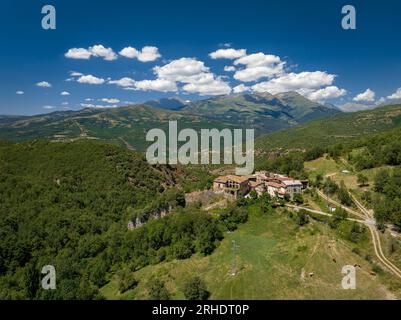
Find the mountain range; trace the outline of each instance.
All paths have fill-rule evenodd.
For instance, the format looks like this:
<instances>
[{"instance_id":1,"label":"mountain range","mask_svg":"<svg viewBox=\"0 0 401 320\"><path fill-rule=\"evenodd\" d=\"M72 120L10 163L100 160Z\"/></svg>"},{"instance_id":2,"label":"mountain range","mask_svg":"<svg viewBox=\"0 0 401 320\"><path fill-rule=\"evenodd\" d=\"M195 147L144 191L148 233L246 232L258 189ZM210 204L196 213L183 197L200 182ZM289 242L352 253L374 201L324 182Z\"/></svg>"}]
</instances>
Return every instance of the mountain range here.
<instances>
[{"instance_id":1,"label":"mountain range","mask_svg":"<svg viewBox=\"0 0 401 320\"><path fill-rule=\"evenodd\" d=\"M99 139L118 144L136 150L143 151L148 144L145 139L147 130L154 128L167 129L169 120L177 120L179 129L190 127L194 129L209 128L254 128L256 136L296 126L315 119L325 118L341 113L339 109L332 105L325 105L309 100L294 91L275 95L267 93L220 96L198 101L190 102L184 101L177 98L169 98L151 101L140 104L114 108L102 109L87 108L77 111L60 111L32 116L6 116L0 117L0 139L20 141L42 138L53 140L68 140L82 138Z\"/></svg>"}]
</instances>

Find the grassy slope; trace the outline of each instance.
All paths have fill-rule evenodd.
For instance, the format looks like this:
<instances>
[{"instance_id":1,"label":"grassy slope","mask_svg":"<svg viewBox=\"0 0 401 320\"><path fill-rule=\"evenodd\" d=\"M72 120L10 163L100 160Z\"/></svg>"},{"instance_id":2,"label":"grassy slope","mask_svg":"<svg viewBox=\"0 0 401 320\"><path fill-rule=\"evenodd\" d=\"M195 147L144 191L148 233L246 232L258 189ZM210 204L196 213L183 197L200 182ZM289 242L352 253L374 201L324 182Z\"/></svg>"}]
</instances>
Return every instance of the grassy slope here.
<instances>
[{"instance_id":1,"label":"grassy slope","mask_svg":"<svg viewBox=\"0 0 401 320\"><path fill-rule=\"evenodd\" d=\"M53 140L85 139L99 139L125 147L127 147L125 141L136 150L143 151L152 143L146 141L146 132L153 128L159 128L168 133L168 120L176 120L179 124L179 129L190 128L197 130L201 128L231 128L231 125L224 122L219 122L204 118L203 116L195 114L187 114L165 110L157 109L142 105L137 105L110 109L85 109L74 112L58 112L30 117L22 117L17 120L10 118L0 119L0 138L15 141L23 141L41 138Z\"/></svg>"},{"instance_id":2,"label":"grassy slope","mask_svg":"<svg viewBox=\"0 0 401 320\"><path fill-rule=\"evenodd\" d=\"M351 251L348 244L343 241L335 241L336 237L328 227L319 222L311 222L308 226L300 228L286 214L277 212L269 216L262 216L257 208L251 208L249 221L234 232L226 235L224 240L211 256L205 257L197 256L181 261L177 260L143 268L135 273L135 277L140 280L139 285L134 289L122 295L118 294L116 278L100 290L107 299L147 299L146 283L152 276L164 280L174 299L183 299L182 288L184 280L195 274L204 279L211 294L211 299L380 299L391 298L392 294L382 285L379 277L370 275L371 266L365 260ZM359 263L363 268L357 271L357 290L345 290L341 289L342 265ZM233 259L231 244L232 240L236 240L238 273L235 277L230 275ZM302 268L305 272L305 278L301 279ZM315 273L313 277L307 276L311 272Z\"/></svg>"},{"instance_id":3,"label":"grassy slope","mask_svg":"<svg viewBox=\"0 0 401 320\"><path fill-rule=\"evenodd\" d=\"M366 169L359 172L354 171L352 167L343 160L335 161L333 159L319 158L305 163L305 169L313 174L318 172L324 175L330 175L331 179L339 183L343 181L348 189L363 203L361 196L364 191L369 190L373 191L374 182L374 178L377 172L385 168L390 170L392 166L384 166L370 169ZM401 242L396 245L392 239L391 233L388 230L384 233L380 233L382 243L382 247L386 256L396 265L401 269ZM399 291L398 283L389 272L385 274L385 281L388 285L397 287ZM363 187L360 187L357 182L357 177L358 173L361 173L367 177L369 181L367 185ZM390 241L396 246L395 251L390 253L389 248ZM343 173L343 169L349 169L350 173ZM365 245L363 249L366 250L370 250Z\"/></svg>"},{"instance_id":4,"label":"grassy slope","mask_svg":"<svg viewBox=\"0 0 401 320\"><path fill-rule=\"evenodd\" d=\"M377 172L385 168L391 168L391 166L383 166L375 168L367 169L363 170L359 172L354 171L354 168L343 159L336 161L330 158L326 158L322 157L312 161L305 162L305 166L306 170L310 172L312 176L316 173L320 173L325 176L329 176L335 181L339 184L342 180L350 191L351 189L355 194L359 194L365 190L372 190L374 183L374 177L376 176ZM364 187L359 187L357 180L357 176L360 172L368 178L368 184ZM348 170L349 172L345 172L341 172L344 170Z\"/></svg>"},{"instance_id":5,"label":"grassy slope","mask_svg":"<svg viewBox=\"0 0 401 320\"><path fill-rule=\"evenodd\" d=\"M317 146L325 146L348 140L356 139L368 134L372 134L392 129L401 124L401 105L395 105L382 107L372 110L335 115L324 119L312 121L300 126L266 135L259 137L256 141L256 148L260 148L266 150L277 148L307 148Z\"/></svg>"}]
</instances>

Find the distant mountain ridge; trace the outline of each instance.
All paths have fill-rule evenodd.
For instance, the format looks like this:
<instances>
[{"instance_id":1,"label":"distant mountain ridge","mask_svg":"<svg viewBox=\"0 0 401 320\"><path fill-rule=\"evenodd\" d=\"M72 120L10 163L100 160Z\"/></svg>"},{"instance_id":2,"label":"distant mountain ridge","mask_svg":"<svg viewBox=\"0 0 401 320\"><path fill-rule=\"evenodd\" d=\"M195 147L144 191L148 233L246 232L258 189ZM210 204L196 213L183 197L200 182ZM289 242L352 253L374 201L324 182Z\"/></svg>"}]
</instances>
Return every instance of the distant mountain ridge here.
<instances>
[{"instance_id":1,"label":"distant mountain ridge","mask_svg":"<svg viewBox=\"0 0 401 320\"><path fill-rule=\"evenodd\" d=\"M295 92L288 92L275 95L268 93L260 93L248 94L225 96L221 96L199 101L192 102L182 109L183 112L195 114L201 114L210 119L221 121L228 121L233 124L241 126L248 125L249 128L254 128L257 134L261 134L276 131L284 128L288 128L314 119L330 116L342 112L333 106L326 106L310 100Z\"/></svg>"},{"instance_id":2,"label":"distant mountain ridge","mask_svg":"<svg viewBox=\"0 0 401 320\"><path fill-rule=\"evenodd\" d=\"M339 109L344 112L355 112L359 111L370 110L375 108L379 106L375 105L371 105L356 103L346 103L342 105L339 105L338 107Z\"/></svg>"},{"instance_id":3,"label":"distant mountain ridge","mask_svg":"<svg viewBox=\"0 0 401 320\"><path fill-rule=\"evenodd\" d=\"M309 100L294 91L275 95L267 93L220 96L198 101L186 102L177 98L169 98L151 101L141 104L105 109L92 109L88 108L77 111L59 111L35 116L7 117L0 118L0 139L20 141L42 138L53 140L67 140L83 138L104 140L137 150L144 150L148 144L145 139L147 131L153 128L159 128L167 130L169 119L178 121L179 128L193 128L197 130L211 128L254 128L257 135L292 127L312 120L331 116L342 112L332 105L323 105Z\"/></svg>"},{"instance_id":4,"label":"distant mountain ridge","mask_svg":"<svg viewBox=\"0 0 401 320\"><path fill-rule=\"evenodd\" d=\"M401 104L399 105L390 105L379 107L373 109L349 113L343 113L335 115L329 118L315 120L298 126L258 137L255 142L256 149L267 151L277 149L298 149L309 148L317 146L326 146L358 139L365 136L391 130L395 128L401 127Z\"/></svg>"},{"instance_id":5,"label":"distant mountain ridge","mask_svg":"<svg viewBox=\"0 0 401 320\"><path fill-rule=\"evenodd\" d=\"M183 108L188 105L189 102L187 102L177 97L173 97L169 98L164 98L156 100L151 100L143 103L146 105L157 108L161 109L174 110L179 110Z\"/></svg>"}]
</instances>

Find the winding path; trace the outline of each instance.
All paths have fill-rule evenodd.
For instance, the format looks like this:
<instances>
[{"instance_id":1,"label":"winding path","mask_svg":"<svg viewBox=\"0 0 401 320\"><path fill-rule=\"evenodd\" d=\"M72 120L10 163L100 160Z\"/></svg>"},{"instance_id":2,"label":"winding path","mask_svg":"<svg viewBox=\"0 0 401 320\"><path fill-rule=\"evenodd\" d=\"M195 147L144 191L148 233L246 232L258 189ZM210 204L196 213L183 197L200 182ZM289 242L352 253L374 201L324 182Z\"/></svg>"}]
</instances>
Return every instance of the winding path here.
<instances>
[{"instance_id":1,"label":"winding path","mask_svg":"<svg viewBox=\"0 0 401 320\"><path fill-rule=\"evenodd\" d=\"M362 214L356 211L346 207L342 205L336 201L330 198L324 194L319 190L317 190L318 194L325 199L333 204L342 208L348 212L357 216L364 220L351 219L347 220L355 221L363 223L368 226L369 229L372 236L372 240L375 253L380 262L389 270L401 279L401 270L390 261L384 254L381 243L380 239L380 235L376 228L376 224L373 213L364 207L361 202L357 200L355 196L349 193L357 207L362 213Z\"/></svg>"}]
</instances>

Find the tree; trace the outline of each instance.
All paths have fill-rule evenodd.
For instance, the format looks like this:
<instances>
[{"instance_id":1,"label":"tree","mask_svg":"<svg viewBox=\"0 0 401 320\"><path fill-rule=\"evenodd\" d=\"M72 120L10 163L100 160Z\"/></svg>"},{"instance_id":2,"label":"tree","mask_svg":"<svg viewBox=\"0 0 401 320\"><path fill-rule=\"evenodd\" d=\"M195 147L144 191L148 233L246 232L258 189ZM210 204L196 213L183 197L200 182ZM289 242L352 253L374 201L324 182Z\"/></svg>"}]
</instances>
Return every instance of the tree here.
<instances>
[{"instance_id":1,"label":"tree","mask_svg":"<svg viewBox=\"0 0 401 320\"><path fill-rule=\"evenodd\" d=\"M323 179L323 174L321 173L317 173L315 179L315 183L316 187L320 188L319 187L321 186Z\"/></svg>"},{"instance_id":2,"label":"tree","mask_svg":"<svg viewBox=\"0 0 401 320\"><path fill-rule=\"evenodd\" d=\"M361 196L361 199L365 201L370 204L372 204L373 201L372 192L367 190L366 191L365 190Z\"/></svg>"},{"instance_id":3,"label":"tree","mask_svg":"<svg viewBox=\"0 0 401 320\"><path fill-rule=\"evenodd\" d=\"M132 274L132 273L128 271L124 271L119 274L119 282L118 280L119 289L120 293L123 293L137 286L138 282Z\"/></svg>"},{"instance_id":4,"label":"tree","mask_svg":"<svg viewBox=\"0 0 401 320\"><path fill-rule=\"evenodd\" d=\"M222 223L224 224L229 231L233 231L237 228L238 224L246 222L248 218L248 213L245 207L231 207L226 209L223 213L221 213L219 218Z\"/></svg>"},{"instance_id":5,"label":"tree","mask_svg":"<svg viewBox=\"0 0 401 320\"><path fill-rule=\"evenodd\" d=\"M286 193L284 195L284 199L286 202L290 201L291 197L290 194Z\"/></svg>"},{"instance_id":6,"label":"tree","mask_svg":"<svg viewBox=\"0 0 401 320\"><path fill-rule=\"evenodd\" d=\"M343 151L343 145L341 144L337 144L328 148L328 152L331 157L335 160L339 158L341 155Z\"/></svg>"},{"instance_id":7,"label":"tree","mask_svg":"<svg viewBox=\"0 0 401 320\"><path fill-rule=\"evenodd\" d=\"M266 213L270 213L272 210L271 200L269 195L266 193L264 193L259 199L260 208L262 212L266 214Z\"/></svg>"},{"instance_id":8,"label":"tree","mask_svg":"<svg viewBox=\"0 0 401 320\"><path fill-rule=\"evenodd\" d=\"M360 173L359 175L358 173L357 179L357 183L361 186L366 186L368 182L368 178L364 175Z\"/></svg>"},{"instance_id":9,"label":"tree","mask_svg":"<svg viewBox=\"0 0 401 320\"><path fill-rule=\"evenodd\" d=\"M338 189L338 185L332 180L333 179L327 178L324 183L323 188L325 193L330 195L336 193Z\"/></svg>"},{"instance_id":10,"label":"tree","mask_svg":"<svg viewBox=\"0 0 401 320\"><path fill-rule=\"evenodd\" d=\"M388 182L390 176L388 171L383 169L384 170L380 170L376 175L374 181L374 188L376 192L378 192L382 193L384 190L384 188Z\"/></svg>"},{"instance_id":11,"label":"tree","mask_svg":"<svg viewBox=\"0 0 401 320\"><path fill-rule=\"evenodd\" d=\"M97 261L93 263L91 270L90 277L89 277L92 282L97 286L100 288L100 287L104 286L107 282L106 278L107 270L107 265L105 260L101 259L96 259Z\"/></svg>"},{"instance_id":12,"label":"tree","mask_svg":"<svg viewBox=\"0 0 401 320\"><path fill-rule=\"evenodd\" d=\"M173 251L176 259L185 259L189 258L192 254L193 253L192 249L192 245L191 240L187 237L182 239L181 239L174 244L173 247Z\"/></svg>"},{"instance_id":13,"label":"tree","mask_svg":"<svg viewBox=\"0 0 401 320\"><path fill-rule=\"evenodd\" d=\"M347 206L351 206L353 202L351 196L350 196L348 191L345 186L344 182L342 180L340 188L338 190L338 197L341 203L342 204Z\"/></svg>"},{"instance_id":14,"label":"tree","mask_svg":"<svg viewBox=\"0 0 401 320\"><path fill-rule=\"evenodd\" d=\"M311 161L323 156L324 154L324 149L318 146L316 147L314 147L305 152L305 153L304 157L305 161Z\"/></svg>"},{"instance_id":15,"label":"tree","mask_svg":"<svg viewBox=\"0 0 401 320\"><path fill-rule=\"evenodd\" d=\"M397 165L401 164L401 143L398 141L393 141L391 144L384 146L383 150L384 158L385 163L389 165Z\"/></svg>"},{"instance_id":16,"label":"tree","mask_svg":"<svg viewBox=\"0 0 401 320\"><path fill-rule=\"evenodd\" d=\"M258 195L256 191L255 190L251 190L250 194L249 194L251 198L251 199L256 200L258 199Z\"/></svg>"},{"instance_id":17,"label":"tree","mask_svg":"<svg viewBox=\"0 0 401 320\"><path fill-rule=\"evenodd\" d=\"M156 278L153 279L148 282L148 292L150 300L169 300L170 298L170 294L165 286L164 282Z\"/></svg>"},{"instance_id":18,"label":"tree","mask_svg":"<svg viewBox=\"0 0 401 320\"><path fill-rule=\"evenodd\" d=\"M36 296L37 292L39 288L40 276L38 271L34 262L30 262L25 269L24 276L24 280L26 296L30 299L34 299Z\"/></svg>"},{"instance_id":19,"label":"tree","mask_svg":"<svg viewBox=\"0 0 401 320\"><path fill-rule=\"evenodd\" d=\"M236 205L239 207L245 207L248 203L248 199L244 197L239 197L236 202Z\"/></svg>"},{"instance_id":20,"label":"tree","mask_svg":"<svg viewBox=\"0 0 401 320\"><path fill-rule=\"evenodd\" d=\"M306 211L304 210L302 210L298 212L297 219L297 224L300 226L302 226L308 223L309 221L309 217Z\"/></svg>"},{"instance_id":21,"label":"tree","mask_svg":"<svg viewBox=\"0 0 401 320\"><path fill-rule=\"evenodd\" d=\"M195 276L186 281L184 284L184 290L183 288L184 295L187 300L207 300L210 294L206 287L205 283L199 278L199 277Z\"/></svg>"},{"instance_id":22,"label":"tree","mask_svg":"<svg viewBox=\"0 0 401 320\"><path fill-rule=\"evenodd\" d=\"M342 208L337 208L335 215L335 219L339 220L339 221L347 219L348 215L347 211L346 211Z\"/></svg>"},{"instance_id":23,"label":"tree","mask_svg":"<svg viewBox=\"0 0 401 320\"><path fill-rule=\"evenodd\" d=\"M304 202L304 200L301 194L299 193L295 193L297 194L294 194L293 200L298 204L303 204Z\"/></svg>"},{"instance_id":24,"label":"tree","mask_svg":"<svg viewBox=\"0 0 401 320\"><path fill-rule=\"evenodd\" d=\"M349 230L348 239L352 242L357 243L361 238L361 237L365 230L359 223L355 222L352 225L350 232Z\"/></svg>"},{"instance_id":25,"label":"tree","mask_svg":"<svg viewBox=\"0 0 401 320\"><path fill-rule=\"evenodd\" d=\"M391 216L392 213L391 210L390 204L387 199L382 199L382 200L375 203L374 211L375 219L376 219L378 223L383 223L388 220Z\"/></svg>"}]
</instances>

